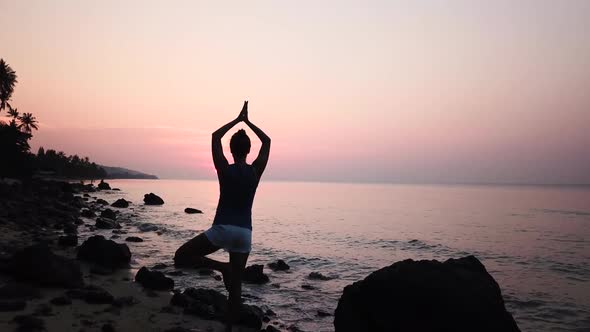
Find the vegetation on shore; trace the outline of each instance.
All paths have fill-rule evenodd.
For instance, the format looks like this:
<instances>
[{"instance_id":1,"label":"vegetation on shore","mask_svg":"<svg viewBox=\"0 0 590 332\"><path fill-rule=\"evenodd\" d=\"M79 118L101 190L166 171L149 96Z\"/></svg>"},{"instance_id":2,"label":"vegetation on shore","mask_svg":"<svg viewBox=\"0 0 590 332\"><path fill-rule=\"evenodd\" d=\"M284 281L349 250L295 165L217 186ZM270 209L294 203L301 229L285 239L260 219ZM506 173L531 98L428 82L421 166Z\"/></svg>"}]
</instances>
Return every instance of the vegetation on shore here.
<instances>
[{"instance_id":1,"label":"vegetation on shore","mask_svg":"<svg viewBox=\"0 0 590 332\"><path fill-rule=\"evenodd\" d=\"M31 153L29 142L33 136L33 131L39 129L38 121L32 113L22 113L11 104L11 98L18 80L16 73L4 60L0 58L0 117L4 115L8 122L0 120L0 155L3 159L0 163L0 177L29 178L34 175L71 179L135 178L141 178L158 179L154 176L135 171L119 168L104 167L90 161L88 157L81 157L77 155L67 155L63 152L50 149L46 150L41 146L37 154ZM118 172L111 172L106 169L125 170ZM6 114L1 114L4 109Z\"/></svg>"}]
</instances>

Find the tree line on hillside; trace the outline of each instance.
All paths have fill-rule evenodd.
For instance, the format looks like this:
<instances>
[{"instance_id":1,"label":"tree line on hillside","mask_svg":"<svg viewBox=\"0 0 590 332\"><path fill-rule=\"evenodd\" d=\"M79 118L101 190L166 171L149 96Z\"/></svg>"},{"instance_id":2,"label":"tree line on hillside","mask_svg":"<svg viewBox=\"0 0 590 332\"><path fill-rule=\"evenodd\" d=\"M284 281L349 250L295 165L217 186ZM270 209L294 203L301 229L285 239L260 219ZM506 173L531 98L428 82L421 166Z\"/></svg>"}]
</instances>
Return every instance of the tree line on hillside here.
<instances>
[{"instance_id":1,"label":"tree line on hillside","mask_svg":"<svg viewBox=\"0 0 590 332\"><path fill-rule=\"evenodd\" d=\"M81 158L76 155L72 156L67 156L62 152L40 149L37 155L31 153L29 142L33 135L33 131L38 129L38 122L32 113L21 113L10 102L17 80L16 72L2 59L0 59L0 117L5 109L8 122L0 120L0 177L6 177L27 178L40 171L49 175L63 177L93 179L105 178L107 174L103 168L85 158Z\"/></svg>"}]
</instances>

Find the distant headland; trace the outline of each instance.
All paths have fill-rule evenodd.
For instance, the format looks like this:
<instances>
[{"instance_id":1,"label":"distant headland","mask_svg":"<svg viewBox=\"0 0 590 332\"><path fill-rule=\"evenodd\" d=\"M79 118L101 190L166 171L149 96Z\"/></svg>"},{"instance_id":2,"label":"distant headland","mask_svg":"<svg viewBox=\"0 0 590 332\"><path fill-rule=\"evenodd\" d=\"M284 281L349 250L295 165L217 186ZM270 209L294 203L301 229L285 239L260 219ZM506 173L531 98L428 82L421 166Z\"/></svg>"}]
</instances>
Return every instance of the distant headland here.
<instances>
[{"instance_id":1,"label":"distant headland","mask_svg":"<svg viewBox=\"0 0 590 332\"><path fill-rule=\"evenodd\" d=\"M106 178L113 179L159 179L156 175L149 174L138 171L125 168L121 167L115 167L100 165L105 170L106 174Z\"/></svg>"}]
</instances>

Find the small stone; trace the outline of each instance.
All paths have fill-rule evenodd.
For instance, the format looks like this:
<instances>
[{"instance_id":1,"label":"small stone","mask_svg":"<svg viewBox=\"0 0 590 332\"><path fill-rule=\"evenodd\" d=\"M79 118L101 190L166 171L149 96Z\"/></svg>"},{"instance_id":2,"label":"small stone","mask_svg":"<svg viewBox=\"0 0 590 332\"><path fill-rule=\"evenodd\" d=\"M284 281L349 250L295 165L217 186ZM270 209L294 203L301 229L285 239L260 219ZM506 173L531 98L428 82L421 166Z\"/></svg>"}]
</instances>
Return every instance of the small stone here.
<instances>
[{"instance_id":1,"label":"small stone","mask_svg":"<svg viewBox=\"0 0 590 332\"><path fill-rule=\"evenodd\" d=\"M268 264L269 268L274 271L285 271L290 269L290 266L283 260L280 259L275 262L272 262Z\"/></svg>"},{"instance_id":2,"label":"small stone","mask_svg":"<svg viewBox=\"0 0 590 332\"><path fill-rule=\"evenodd\" d=\"M127 237L125 240L125 241L130 242L143 242L144 240L142 238L134 236L130 236L132 237Z\"/></svg>"},{"instance_id":3,"label":"small stone","mask_svg":"<svg viewBox=\"0 0 590 332\"><path fill-rule=\"evenodd\" d=\"M315 280L321 280L323 281L330 280L333 278L324 275L318 272L312 272L308 275L308 279Z\"/></svg>"},{"instance_id":4,"label":"small stone","mask_svg":"<svg viewBox=\"0 0 590 332\"><path fill-rule=\"evenodd\" d=\"M188 214L197 214L197 213L201 214L204 213L200 210L193 208L185 208L184 212Z\"/></svg>"}]
</instances>

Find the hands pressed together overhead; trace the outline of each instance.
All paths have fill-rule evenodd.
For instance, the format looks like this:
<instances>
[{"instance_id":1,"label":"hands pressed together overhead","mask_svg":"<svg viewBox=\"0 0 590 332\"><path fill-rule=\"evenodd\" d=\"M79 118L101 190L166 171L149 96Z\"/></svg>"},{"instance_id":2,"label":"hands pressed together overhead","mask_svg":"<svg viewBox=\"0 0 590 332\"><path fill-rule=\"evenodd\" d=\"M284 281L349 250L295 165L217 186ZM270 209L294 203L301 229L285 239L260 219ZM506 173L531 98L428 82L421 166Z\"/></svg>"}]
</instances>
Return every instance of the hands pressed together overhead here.
<instances>
[{"instance_id":1,"label":"hands pressed together overhead","mask_svg":"<svg viewBox=\"0 0 590 332\"><path fill-rule=\"evenodd\" d=\"M248 101L244 101L244 103L241 111L236 120L241 121L248 122Z\"/></svg>"}]
</instances>

